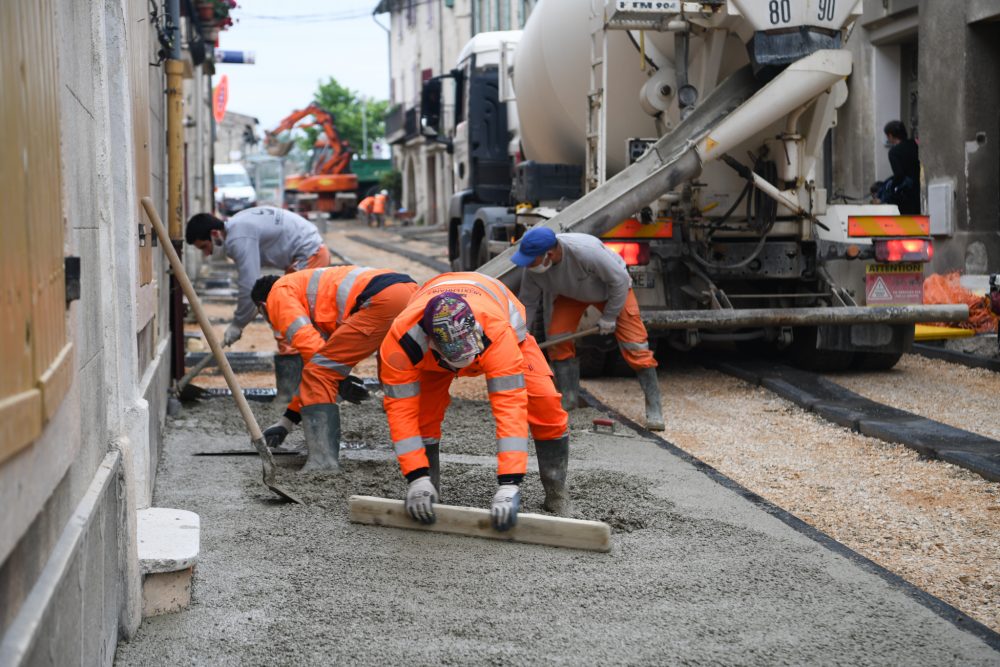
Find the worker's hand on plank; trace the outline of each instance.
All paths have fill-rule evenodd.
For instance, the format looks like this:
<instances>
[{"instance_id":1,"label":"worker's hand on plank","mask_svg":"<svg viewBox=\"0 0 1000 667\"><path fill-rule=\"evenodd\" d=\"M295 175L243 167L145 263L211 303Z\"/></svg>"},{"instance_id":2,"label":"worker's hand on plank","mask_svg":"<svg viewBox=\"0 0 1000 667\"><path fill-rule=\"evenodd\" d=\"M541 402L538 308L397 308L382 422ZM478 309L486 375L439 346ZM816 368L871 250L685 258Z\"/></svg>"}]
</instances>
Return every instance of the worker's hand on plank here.
<instances>
[{"instance_id":1,"label":"worker's hand on plank","mask_svg":"<svg viewBox=\"0 0 1000 667\"><path fill-rule=\"evenodd\" d=\"M349 375L344 379L340 381L338 393L346 401L357 404L370 398L370 393L363 383L361 379L353 375Z\"/></svg>"},{"instance_id":2,"label":"worker's hand on plank","mask_svg":"<svg viewBox=\"0 0 1000 667\"><path fill-rule=\"evenodd\" d=\"M610 320L600 319L597 324L598 329L600 335L611 335L615 332L617 324L615 320Z\"/></svg>"},{"instance_id":3,"label":"worker's hand on plank","mask_svg":"<svg viewBox=\"0 0 1000 667\"><path fill-rule=\"evenodd\" d=\"M497 530L502 532L510 529L516 524L520 501L520 490L517 484L506 484L500 486L493 498L491 508L491 518L493 527Z\"/></svg>"},{"instance_id":4,"label":"worker's hand on plank","mask_svg":"<svg viewBox=\"0 0 1000 667\"><path fill-rule=\"evenodd\" d=\"M422 476L409 483L405 505L407 512L416 520L424 524L433 524L436 518L433 512L433 503L438 501L437 492L429 476Z\"/></svg>"},{"instance_id":5,"label":"worker's hand on plank","mask_svg":"<svg viewBox=\"0 0 1000 667\"><path fill-rule=\"evenodd\" d=\"M224 333L222 345L225 347L232 345L240 339L242 334L242 328L236 325L231 323L226 329Z\"/></svg>"},{"instance_id":6,"label":"worker's hand on plank","mask_svg":"<svg viewBox=\"0 0 1000 667\"><path fill-rule=\"evenodd\" d=\"M271 448L276 448L282 444L291 430L293 430L295 424L299 423L302 420L298 413L291 410L286 410L285 414L275 423L270 426L263 431L267 446Z\"/></svg>"}]
</instances>

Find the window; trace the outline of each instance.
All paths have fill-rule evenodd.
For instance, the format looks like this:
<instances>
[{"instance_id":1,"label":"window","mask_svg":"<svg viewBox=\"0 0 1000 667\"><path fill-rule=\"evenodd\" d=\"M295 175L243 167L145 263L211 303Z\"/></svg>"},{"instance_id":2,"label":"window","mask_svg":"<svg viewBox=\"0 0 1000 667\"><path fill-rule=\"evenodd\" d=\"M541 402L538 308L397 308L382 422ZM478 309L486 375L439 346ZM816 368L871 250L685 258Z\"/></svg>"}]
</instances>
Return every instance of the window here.
<instances>
[{"instance_id":1,"label":"window","mask_svg":"<svg viewBox=\"0 0 1000 667\"><path fill-rule=\"evenodd\" d=\"M0 464L39 438L46 421L53 416L73 378L73 346L66 341L65 287L63 249L63 225L58 96L53 2L41 0L31 2L0 2L0 81L4 121L0 126L0 194L8 216L0 227L0 279L5 287L4 313L0 326L5 343L0 351L0 424Z\"/></svg>"},{"instance_id":2,"label":"window","mask_svg":"<svg viewBox=\"0 0 1000 667\"><path fill-rule=\"evenodd\" d=\"M500 6L499 11L501 12L499 22L500 30L511 30L511 18L510 13L511 11L510 0L499 0Z\"/></svg>"}]
</instances>

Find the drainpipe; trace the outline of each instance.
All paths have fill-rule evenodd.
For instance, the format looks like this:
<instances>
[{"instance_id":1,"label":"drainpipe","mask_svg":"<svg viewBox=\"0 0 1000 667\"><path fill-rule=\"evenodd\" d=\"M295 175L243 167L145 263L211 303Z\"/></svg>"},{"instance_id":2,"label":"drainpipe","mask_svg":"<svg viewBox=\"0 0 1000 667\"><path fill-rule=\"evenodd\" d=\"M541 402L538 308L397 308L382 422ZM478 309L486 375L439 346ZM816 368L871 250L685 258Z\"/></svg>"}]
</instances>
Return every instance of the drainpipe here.
<instances>
[{"instance_id":1,"label":"drainpipe","mask_svg":"<svg viewBox=\"0 0 1000 667\"><path fill-rule=\"evenodd\" d=\"M176 247L183 237L182 223L183 207L182 195L183 191L183 64L181 60L179 0L167 0L166 7L170 32L171 54L165 65L167 80L167 142L168 164L168 224L170 237ZM182 248L177 247L179 255Z\"/></svg>"},{"instance_id":2,"label":"drainpipe","mask_svg":"<svg viewBox=\"0 0 1000 667\"><path fill-rule=\"evenodd\" d=\"M167 83L167 189L168 203L167 210L169 234L173 245L179 256L183 254L183 231L182 227L183 201L182 197L184 165L183 158L183 66L181 59L181 45L179 0L166 0L165 7L171 46L170 55L165 64ZM182 290L175 276L171 274L170 285L171 376L176 380L181 378L185 373L183 323L185 313Z\"/></svg>"}]
</instances>

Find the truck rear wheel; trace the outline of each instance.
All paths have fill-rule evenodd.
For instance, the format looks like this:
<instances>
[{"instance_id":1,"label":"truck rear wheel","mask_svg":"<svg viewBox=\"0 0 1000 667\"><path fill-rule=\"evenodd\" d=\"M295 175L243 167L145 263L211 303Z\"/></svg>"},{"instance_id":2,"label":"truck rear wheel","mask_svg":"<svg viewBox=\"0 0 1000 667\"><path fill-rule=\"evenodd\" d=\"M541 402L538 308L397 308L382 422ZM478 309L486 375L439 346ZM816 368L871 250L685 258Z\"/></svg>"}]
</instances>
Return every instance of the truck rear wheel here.
<instances>
[{"instance_id":1,"label":"truck rear wheel","mask_svg":"<svg viewBox=\"0 0 1000 667\"><path fill-rule=\"evenodd\" d=\"M851 368L856 353L852 351L816 349L818 331L816 327L801 327L795 329L793 341L789 349L789 361L796 367L816 372L831 372L847 370Z\"/></svg>"},{"instance_id":2,"label":"truck rear wheel","mask_svg":"<svg viewBox=\"0 0 1000 667\"><path fill-rule=\"evenodd\" d=\"M857 352L852 365L853 369L868 371L884 371L892 369L899 361L904 353Z\"/></svg>"}]
</instances>

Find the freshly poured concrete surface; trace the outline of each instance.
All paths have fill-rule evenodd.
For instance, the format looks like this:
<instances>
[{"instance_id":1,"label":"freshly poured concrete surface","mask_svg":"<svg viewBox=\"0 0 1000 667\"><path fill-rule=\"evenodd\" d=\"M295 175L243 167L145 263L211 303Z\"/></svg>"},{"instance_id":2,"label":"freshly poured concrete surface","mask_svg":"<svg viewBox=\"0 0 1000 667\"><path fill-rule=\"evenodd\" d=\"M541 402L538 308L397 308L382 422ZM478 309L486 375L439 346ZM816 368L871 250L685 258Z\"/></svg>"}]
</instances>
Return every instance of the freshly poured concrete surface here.
<instances>
[{"instance_id":1,"label":"freshly poured concrete surface","mask_svg":"<svg viewBox=\"0 0 1000 667\"><path fill-rule=\"evenodd\" d=\"M133 642L118 646L119 665L232 664L704 664L1000 664L1000 654L972 635L955 627L892 585L812 541L643 438L580 434L596 413L584 409L573 414L571 490L580 517L608 521L614 530L612 553L602 554L348 524L346 500L353 493L402 498L406 490L391 453L384 416L374 403L344 409L344 439L349 443L343 476L298 475L294 490L306 498L307 506L281 505L260 483L260 463L255 457L191 457L192 451L250 447L232 404L220 398L186 410L169 427L154 503L188 509L202 516L202 548L189 610L145 621ZM495 485L492 428L485 403L455 400L449 410L442 447L444 502L487 507ZM539 512L543 492L533 470L524 486L525 511ZM280 411L275 406L256 404L259 420L266 425Z\"/></svg>"}]
</instances>

